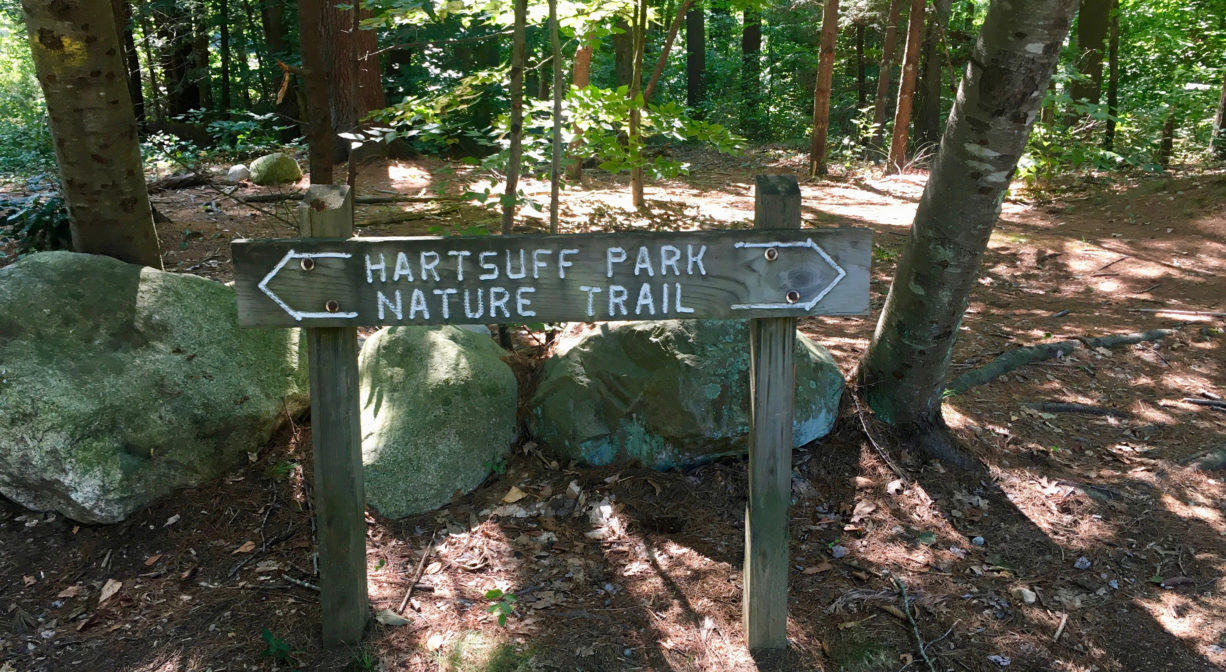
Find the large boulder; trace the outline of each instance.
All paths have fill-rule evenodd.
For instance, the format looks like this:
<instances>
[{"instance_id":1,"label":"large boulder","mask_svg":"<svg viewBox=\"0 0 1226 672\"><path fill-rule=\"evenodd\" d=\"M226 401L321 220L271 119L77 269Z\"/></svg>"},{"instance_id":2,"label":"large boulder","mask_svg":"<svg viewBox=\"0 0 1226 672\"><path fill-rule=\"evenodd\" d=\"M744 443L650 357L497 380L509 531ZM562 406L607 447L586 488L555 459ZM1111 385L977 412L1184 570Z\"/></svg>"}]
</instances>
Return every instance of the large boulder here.
<instances>
[{"instance_id":1,"label":"large boulder","mask_svg":"<svg viewBox=\"0 0 1226 672\"><path fill-rule=\"evenodd\" d=\"M588 464L637 463L660 469L697 464L720 456L746 453L749 427L749 337L746 321L664 321L606 324L559 344L556 354L546 364L529 412L529 431L543 445L564 459L574 459ZM796 385L793 432L796 447L827 435L834 421L844 384L842 375L826 350L799 333L795 345Z\"/></svg>"},{"instance_id":2,"label":"large boulder","mask_svg":"<svg viewBox=\"0 0 1226 672\"><path fill-rule=\"evenodd\" d=\"M297 182L303 174L297 162L290 156L280 153L275 153L258 158L252 162L249 168L249 178L254 184L264 186Z\"/></svg>"},{"instance_id":3,"label":"large boulder","mask_svg":"<svg viewBox=\"0 0 1226 672\"><path fill-rule=\"evenodd\" d=\"M504 353L487 333L479 334L450 326L387 328L376 333L364 343L359 359L362 414L362 446L366 500L384 516L398 518L433 509L447 503L455 492L467 493L476 487L505 459L516 433L517 388L514 374L501 357Z\"/></svg>"},{"instance_id":4,"label":"large boulder","mask_svg":"<svg viewBox=\"0 0 1226 672\"><path fill-rule=\"evenodd\" d=\"M83 523L114 523L168 492L206 482L245 462L249 452L257 451L286 418L300 412L309 404L305 359L300 353L297 330L250 330L237 328L234 290L212 280L132 265L108 257L62 252L29 255L0 271L0 493L30 509L55 511Z\"/></svg>"}]
</instances>

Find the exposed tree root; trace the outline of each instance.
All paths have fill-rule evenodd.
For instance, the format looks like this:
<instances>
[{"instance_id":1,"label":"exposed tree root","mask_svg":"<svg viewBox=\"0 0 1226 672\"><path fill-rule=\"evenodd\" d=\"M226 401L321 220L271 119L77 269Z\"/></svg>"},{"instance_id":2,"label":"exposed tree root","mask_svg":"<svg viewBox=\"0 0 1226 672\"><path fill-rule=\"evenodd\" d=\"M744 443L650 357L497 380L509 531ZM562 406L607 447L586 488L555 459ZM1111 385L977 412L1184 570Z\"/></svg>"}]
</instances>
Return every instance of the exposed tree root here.
<instances>
[{"instance_id":1,"label":"exposed tree root","mask_svg":"<svg viewBox=\"0 0 1226 672\"><path fill-rule=\"evenodd\" d=\"M973 387L989 382L1006 373L1025 365L1067 355L1082 346L1089 348L1105 347L1107 348L1157 340L1178 333L1173 329L1156 329L1144 332L1112 335L1101 337L1061 341L1053 343L1022 347L1005 352L985 365L967 372L951 381L947 387L947 393L962 394Z\"/></svg>"},{"instance_id":2,"label":"exposed tree root","mask_svg":"<svg viewBox=\"0 0 1226 672\"><path fill-rule=\"evenodd\" d=\"M862 387L855 383L859 380L858 374L853 374L846 394L854 402L854 412L865 435L881 459L894 473L908 483L911 479L891 456L891 449L900 449L914 453L920 453L945 464L966 471L975 471L980 467L974 457L964 450L939 416L934 420L919 421L901 426L892 426L877 419L866 402L862 403Z\"/></svg>"},{"instance_id":3,"label":"exposed tree root","mask_svg":"<svg viewBox=\"0 0 1226 672\"><path fill-rule=\"evenodd\" d=\"M1131 412L1110 408L1073 403L1057 402L1036 402L1034 403L1023 403L1024 406L1043 412L1054 413L1069 413L1106 416L1124 418L1131 417Z\"/></svg>"}]
</instances>

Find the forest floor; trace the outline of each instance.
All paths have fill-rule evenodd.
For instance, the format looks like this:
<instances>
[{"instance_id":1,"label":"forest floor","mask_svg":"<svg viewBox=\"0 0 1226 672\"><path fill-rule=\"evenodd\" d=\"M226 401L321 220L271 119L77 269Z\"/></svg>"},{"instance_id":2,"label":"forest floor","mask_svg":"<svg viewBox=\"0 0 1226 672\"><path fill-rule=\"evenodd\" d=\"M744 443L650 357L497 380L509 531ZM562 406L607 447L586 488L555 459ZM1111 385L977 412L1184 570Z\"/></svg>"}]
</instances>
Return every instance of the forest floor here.
<instances>
[{"instance_id":1,"label":"forest floor","mask_svg":"<svg viewBox=\"0 0 1226 672\"><path fill-rule=\"evenodd\" d=\"M367 517L369 592L374 612L398 608L427 548L424 568L399 626L373 622L361 647L336 653L321 648L312 548L310 424L305 419L281 431L247 468L218 482L166 498L117 526L90 526L0 503L0 672L274 670L812 670L860 672L915 670L1197 671L1226 669L1226 473L1202 461L1226 446L1226 412L1181 401L1226 397L1226 346L1222 317L1168 311L1226 312L1226 174L1176 174L1132 179L1081 177L1052 196L1007 201L960 332L953 363L955 376L1017 346L1166 327L1179 329L1177 337L1110 349L1079 349L1069 356L1026 366L946 401L946 417L985 470L979 477L956 473L913 455L902 456L906 480L885 466L849 408L832 435L794 452L788 651L754 660L744 648L740 618L746 462L730 458L683 472L587 468L555 463L532 444L517 446L504 471L442 510L401 520ZM764 150L737 160L694 154L692 177L648 186L649 216L631 210L625 180L592 174L562 195L562 231L681 230L749 225L755 172L803 172L802 156ZM886 178L845 172L825 181L801 181L805 226L859 225L875 232L871 318L805 318L800 326L850 372L870 337L924 184L924 174ZM457 164L421 160L368 167L359 195L417 195L418 202L357 208L359 235L412 235L496 228L497 214L454 198L480 177ZM154 194L154 203L173 221L159 226L167 268L229 280L231 238L292 236L286 225L200 187ZM1114 409L1118 416L1035 411L1032 402L1069 402ZM488 610L487 591L497 588L518 597L505 627ZM529 378L546 349L523 334L516 363ZM614 512L596 521L582 505L607 499ZM521 230L543 231L547 220L530 211ZM529 180L527 192L546 203L549 185ZM292 220L285 202L260 207ZM906 585L910 620L894 580ZM271 191L247 186L240 195Z\"/></svg>"}]
</instances>

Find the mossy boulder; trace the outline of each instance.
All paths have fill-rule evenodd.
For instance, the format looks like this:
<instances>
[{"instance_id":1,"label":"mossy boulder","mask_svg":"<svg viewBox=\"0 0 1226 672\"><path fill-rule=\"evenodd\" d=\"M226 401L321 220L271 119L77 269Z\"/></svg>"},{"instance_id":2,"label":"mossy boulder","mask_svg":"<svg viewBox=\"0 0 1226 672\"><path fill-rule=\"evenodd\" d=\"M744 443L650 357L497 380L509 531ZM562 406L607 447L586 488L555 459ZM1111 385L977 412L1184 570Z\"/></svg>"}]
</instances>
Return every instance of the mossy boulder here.
<instances>
[{"instance_id":1,"label":"mossy boulder","mask_svg":"<svg viewBox=\"0 0 1226 672\"><path fill-rule=\"evenodd\" d=\"M557 456L593 465L637 463L660 469L685 466L747 451L749 424L749 336L746 321L686 321L605 324L561 344L545 366L540 383L530 405L529 432ZM795 345L796 383L793 431L797 448L828 433L834 421L844 384L843 376L826 350L799 333Z\"/></svg>"},{"instance_id":2,"label":"mossy boulder","mask_svg":"<svg viewBox=\"0 0 1226 672\"><path fill-rule=\"evenodd\" d=\"M455 492L466 493L474 489L505 459L516 433L517 385L512 369L502 360L503 350L488 336L450 326L387 328L372 335L364 344L359 359L364 482L367 502L385 516L398 518L433 509L447 503Z\"/></svg>"},{"instance_id":3,"label":"mossy boulder","mask_svg":"<svg viewBox=\"0 0 1226 672\"><path fill-rule=\"evenodd\" d=\"M275 153L258 158L252 162L249 168L249 180L255 184L262 186L284 184L297 182L303 174L297 162L291 157L282 153Z\"/></svg>"},{"instance_id":4,"label":"mossy boulder","mask_svg":"<svg viewBox=\"0 0 1226 672\"><path fill-rule=\"evenodd\" d=\"M246 462L248 454L258 450L286 418L302 412L309 403L304 353L299 348L297 330L251 330L237 328L234 290L213 280L128 264L108 257L62 252L29 255L0 271L0 493L28 508L58 512L79 522L116 523L157 498L178 489L202 484Z\"/></svg>"}]
</instances>

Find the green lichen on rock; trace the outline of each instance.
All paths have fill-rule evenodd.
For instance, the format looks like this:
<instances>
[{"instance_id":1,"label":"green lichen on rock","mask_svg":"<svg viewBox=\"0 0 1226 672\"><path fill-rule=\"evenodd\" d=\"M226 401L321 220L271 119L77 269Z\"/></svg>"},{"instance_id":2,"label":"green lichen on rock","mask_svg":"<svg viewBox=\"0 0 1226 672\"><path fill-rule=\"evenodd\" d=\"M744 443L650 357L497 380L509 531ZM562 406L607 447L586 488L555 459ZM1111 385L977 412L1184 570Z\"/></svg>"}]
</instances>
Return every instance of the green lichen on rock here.
<instances>
[{"instance_id":1,"label":"green lichen on rock","mask_svg":"<svg viewBox=\"0 0 1226 672\"><path fill-rule=\"evenodd\" d=\"M749 339L746 321L665 321L603 325L560 344L554 357L546 364L529 412L529 431L541 444L562 457L592 464L639 463L661 469L692 464L746 451L749 426ZM797 447L825 435L832 427L845 381L826 349L798 333L795 348L796 376L794 439Z\"/></svg>"},{"instance_id":2,"label":"green lichen on rock","mask_svg":"<svg viewBox=\"0 0 1226 672\"><path fill-rule=\"evenodd\" d=\"M448 326L444 327L401 327L381 330L366 341L359 359L362 416L364 480L367 501L383 515L398 518L433 509L448 502L455 492L471 492L504 459L516 434L517 387L513 372L501 358L503 351L487 336Z\"/></svg>"},{"instance_id":3,"label":"green lichen on rock","mask_svg":"<svg viewBox=\"0 0 1226 672\"><path fill-rule=\"evenodd\" d=\"M274 153L256 159L249 168L251 182L261 186L292 183L298 181L303 174L297 162L291 157L282 153Z\"/></svg>"},{"instance_id":4,"label":"green lichen on rock","mask_svg":"<svg viewBox=\"0 0 1226 672\"><path fill-rule=\"evenodd\" d=\"M212 280L127 264L108 257L60 252L31 255L0 271L0 493L31 509L57 511L80 522L115 523L163 494L209 481L244 462L248 453L259 449L286 418L302 411L309 404L305 362L296 330L249 330L237 328L234 290Z\"/></svg>"}]
</instances>

